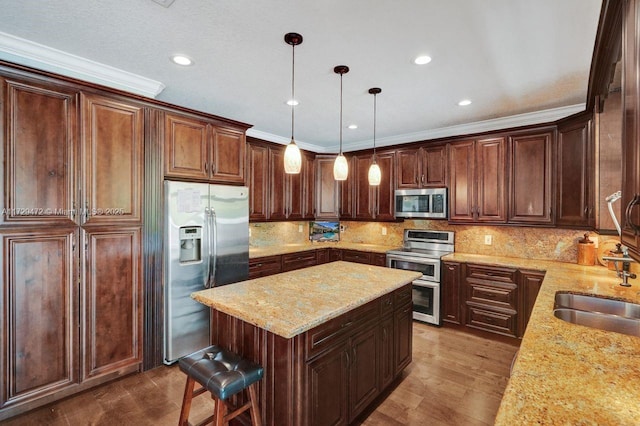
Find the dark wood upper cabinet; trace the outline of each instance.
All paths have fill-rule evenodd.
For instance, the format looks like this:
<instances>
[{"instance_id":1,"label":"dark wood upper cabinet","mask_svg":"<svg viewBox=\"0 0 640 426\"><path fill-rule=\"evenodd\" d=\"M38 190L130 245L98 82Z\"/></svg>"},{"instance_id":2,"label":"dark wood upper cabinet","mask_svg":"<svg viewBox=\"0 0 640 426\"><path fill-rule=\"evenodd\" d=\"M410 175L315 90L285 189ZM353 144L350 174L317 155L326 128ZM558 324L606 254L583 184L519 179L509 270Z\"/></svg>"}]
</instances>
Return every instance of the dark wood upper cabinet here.
<instances>
[{"instance_id":1,"label":"dark wood upper cabinet","mask_svg":"<svg viewBox=\"0 0 640 426\"><path fill-rule=\"evenodd\" d=\"M72 224L76 219L77 199L76 186L77 150L77 104L78 92L53 85L41 85L7 79L0 79L5 96L3 119L6 138L4 142L5 156L4 182L3 211L0 221L10 224Z\"/></svg>"},{"instance_id":2,"label":"dark wood upper cabinet","mask_svg":"<svg viewBox=\"0 0 640 426\"><path fill-rule=\"evenodd\" d=\"M82 216L81 223L93 224L102 223L141 222L142 218L144 127L144 109L140 106L104 96L89 94L82 94L82 143L82 188L83 198L81 202Z\"/></svg>"},{"instance_id":3,"label":"dark wood upper cabinet","mask_svg":"<svg viewBox=\"0 0 640 426\"><path fill-rule=\"evenodd\" d=\"M165 176L174 178L207 181L217 183L244 184L245 175L244 164L245 160L245 131L219 126L205 118L190 116L166 111L165 116Z\"/></svg>"},{"instance_id":4,"label":"dark wood upper cabinet","mask_svg":"<svg viewBox=\"0 0 640 426\"><path fill-rule=\"evenodd\" d=\"M368 178L368 174L369 168L373 161L372 154L366 154L354 156L351 164L353 165L352 170L354 182L354 193L355 219L394 220L394 199L395 179L394 170L395 152L389 151L387 152L381 152L376 154L376 161L381 170L382 178L380 185L376 186L369 185Z\"/></svg>"},{"instance_id":5,"label":"dark wood upper cabinet","mask_svg":"<svg viewBox=\"0 0 640 426\"><path fill-rule=\"evenodd\" d=\"M508 221L512 223L552 225L554 216L552 206L554 195L552 159L553 143L555 136L555 129L549 129L548 131L513 135L509 137L510 151L510 204Z\"/></svg>"},{"instance_id":6,"label":"dark wood upper cabinet","mask_svg":"<svg viewBox=\"0 0 640 426\"><path fill-rule=\"evenodd\" d=\"M267 219L268 209L267 203L269 198L269 186L269 148L265 145L253 144L247 144L247 185L250 189L249 194L249 219L252 221L263 221Z\"/></svg>"},{"instance_id":7,"label":"dark wood upper cabinet","mask_svg":"<svg viewBox=\"0 0 640 426\"><path fill-rule=\"evenodd\" d=\"M456 142L449 144L449 204L449 221L454 222L466 222L501 223L506 222L506 147L504 137L478 140L471 140Z\"/></svg>"},{"instance_id":8,"label":"dark wood upper cabinet","mask_svg":"<svg viewBox=\"0 0 640 426\"><path fill-rule=\"evenodd\" d=\"M347 159L350 169L346 181L339 181L338 183L340 195L339 202L339 217L344 220L353 219L356 217L355 187L354 166L354 158L350 155L344 155ZM332 167L331 172L333 177L333 169ZM335 162L335 155L334 160Z\"/></svg>"},{"instance_id":9,"label":"dark wood upper cabinet","mask_svg":"<svg viewBox=\"0 0 640 426\"><path fill-rule=\"evenodd\" d=\"M333 178L333 167L335 160L335 156L331 155L317 155L315 159L316 185L316 204L315 217L319 219L334 219L339 217L339 183Z\"/></svg>"},{"instance_id":10,"label":"dark wood upper cabinet","mask_svg":"<svg viewBox=\"0 0 640 426\"><path fill-rule=\"evenodd\" d=\"M289 217L290 203L290 195L288 192L289 188L287 176L284 169L284 149L275 148L269 147L269 179L268 192L269 196L268 200L268 214L267 218L271 220L284 220Z\"/></svg>"},{"instance_id":11,"label":"dark wood upper cabinet","mask_svg":"<svg viewBox=\"0 0 640 426\"><path fill-rule=\"evenodd\" d=\"M576 122L558 125L558 138L555 158L557 174L556 213L555 224L559 226L591 228L595 227L594 200L594 151L591 132L591 124L590 115L586 115Z\"/></svg>"},{"instance_id":12,"label":"dark wood upper cabinet","mask_svg":"<svg viewBox=\"0 0 640 426\"><path fill-rule=\"evenodd\" d=\"M397 189L412 189L427 187L442 187L446 185L446 145L442 145L403 149L403 148L396 150L396 185Z\"/></svg>"}]
</instances>

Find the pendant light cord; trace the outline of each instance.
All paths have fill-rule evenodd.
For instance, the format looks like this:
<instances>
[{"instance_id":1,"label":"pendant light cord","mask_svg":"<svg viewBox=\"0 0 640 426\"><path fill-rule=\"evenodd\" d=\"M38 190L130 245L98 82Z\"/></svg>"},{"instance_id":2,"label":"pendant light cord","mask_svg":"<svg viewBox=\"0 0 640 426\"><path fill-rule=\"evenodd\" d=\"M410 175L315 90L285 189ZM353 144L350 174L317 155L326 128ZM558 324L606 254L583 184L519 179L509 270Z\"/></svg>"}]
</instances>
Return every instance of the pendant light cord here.
<instances>
[{"instance_id":1,"label":"pendant light cord","mask_svg":"<svg viewBox=\"0 0 640 426\"><path fill-rule=\"evenodd\" d=\"M343 75L341 72L340 77L340 150L339 155L342 155L342 134L343 120L342 122L343 116L342 117L343 111Z\"/></svg>"},{"instance_id":2,"label":"pendant light cord","mask_svg":"<svg viewBox=\"0 0 640 426\"><path fill-rule=\"evenodd\" d=\"M374 113L373 134L373 162L375 162L376 152L376 143L375 145L376 139L376 127L377 107L377 94L374 94Z\"/></svg>"},{"instance_id":3,"label":"pendant light cord","mask_svg":"<svg viewBox=\"0 0 640 426\"><path fill-rule=\"evenodd\" d=\"M292 94L291 101L291 140L294 141L294 127L295 93L295 84L294 86L295 78L295 43L292 47L292 85L291 90Z\"/></svg>"}]
</instances>

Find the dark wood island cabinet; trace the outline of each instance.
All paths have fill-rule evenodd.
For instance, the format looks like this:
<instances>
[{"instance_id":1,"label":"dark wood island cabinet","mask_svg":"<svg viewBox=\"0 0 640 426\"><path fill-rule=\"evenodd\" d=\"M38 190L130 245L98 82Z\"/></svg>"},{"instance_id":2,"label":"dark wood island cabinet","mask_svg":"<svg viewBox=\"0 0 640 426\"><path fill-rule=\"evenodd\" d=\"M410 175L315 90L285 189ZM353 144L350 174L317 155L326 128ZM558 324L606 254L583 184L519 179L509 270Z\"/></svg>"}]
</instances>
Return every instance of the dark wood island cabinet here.
<instances>
[{"instance_id":1,"label":"dark wood island cabinet","mask_svg":"<svg viewBox=\"0 0 640 426\"><path fill-rule=\"evenodd\" d=\"M411 361L412 336L411 281L417 277L418 273L345 262L336 262L194 293L194 299L212 307L212 342L260 363L265 369L265 377L260 383L259 398L263 422L268 425L345 425L353 422L393 381Z\"/></svg>"}]
</instances>

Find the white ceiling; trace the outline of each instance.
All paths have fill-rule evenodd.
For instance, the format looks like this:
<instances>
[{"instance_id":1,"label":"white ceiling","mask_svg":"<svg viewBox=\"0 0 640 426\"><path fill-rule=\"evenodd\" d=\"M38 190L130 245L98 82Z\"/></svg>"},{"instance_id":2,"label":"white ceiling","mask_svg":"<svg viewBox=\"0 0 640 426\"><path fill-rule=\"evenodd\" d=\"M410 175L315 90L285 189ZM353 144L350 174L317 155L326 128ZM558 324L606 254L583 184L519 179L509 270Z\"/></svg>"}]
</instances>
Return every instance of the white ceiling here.
<instances>
[{"instance_id":1,"label":"white ceiling","mask_svg":"<svg viewBox=\"0 0 640 426\"><path fill-rule=\"evenodd\" d=\"M167 8L151 0L0 0L0 58L120 87L122 83L109 82L110 68L101 74L99 63L160 83L157 99L254 125L248 134L285 144L291 136L291 112L286 102L291 93L291 47L282 40L286 32L301 32L305 41L296 48L296 112L295 137L301 147L319 152L337 152L339 136L340 77L332 69L342 63L352 70L344 76L343 143L345 151L371 147L373 131L373 97L367 89L379 86L376 141L379 146L553 120L584 109L590 66L602 0L233 0L176 0ZM196 62L190 68L179 67L168 60L173 53L186 54ZM412 60L421 53L433 57L431 64L417 66ZM474 102L463 108L456 104L466 97ZM355 130L345 129L352 122L360 126Z\"/></svg>"}]
</instances>

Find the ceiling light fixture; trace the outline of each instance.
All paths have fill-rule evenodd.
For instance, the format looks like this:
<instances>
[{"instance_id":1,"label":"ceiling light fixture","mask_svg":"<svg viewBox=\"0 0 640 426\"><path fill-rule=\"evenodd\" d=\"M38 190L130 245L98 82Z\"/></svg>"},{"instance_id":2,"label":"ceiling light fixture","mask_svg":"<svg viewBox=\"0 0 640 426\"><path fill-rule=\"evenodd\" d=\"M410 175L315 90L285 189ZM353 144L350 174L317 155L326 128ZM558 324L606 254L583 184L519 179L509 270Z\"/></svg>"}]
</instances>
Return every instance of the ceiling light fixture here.
<instances>
[{"instance_id":1,"label":"ceiling light fixture","mask_svg":"<svg viewBox=\"0 0 640 426\"><path fill-rule=\"evenodd\" d=\"M284 160L285 173L290 174L300 174L302 161L300 151L294 140L294 106L299 103L295 100L295 88L294 84L295 80L295 47L303 42L303 37L297 33L288 33L283 37L286 43L292 46L292 59L291 100L287 102L291 107L291 140L285 149Z\"/></svg>"},{"instance_id":2,"label":"ceiling light fixture","mask_svg":"<svg viewBox=\"0 0 640 426\"><path fill-rule=\"evenodd\" d=\"M414 59L414 63L420 65L428 64L433 59L429 56L425 55L421 56L419 56Z\"/></svg>"},{"instance_id":3,"label":"ceiling light fixture","mask_svg":"<svg viewBox=\"0 0 640 426\"><path fill-rule=\"evenodd\" d=\"M349 129L354 130L358 128L358 125L356 124L350 124L348 127Z\"/></svg>"},{"instance_id":4,"label":"ceiling light fixture","mask_svg":"<svg viewBox=\"0 0 640 426\"><path fill-rule=\"evenodd\" d=\"M334 167L333 171L335 180L342 181L346 180L348 176L348 163L345 157L342 152L342 130L343 126L342 121L343 115L342 111L343 97L343 85L342 83L344 74L349 72L348 66L344 65L339 65L333 68L336 74L340 74L340 144L339 153L334 163Z\"/></svg>"},{"instance_id":5,"label":"ceiling light fixture","mask_svg":"<svg viewBox=\"0 0 640 426\"><path fill-rule=\"evenodd\" d=\"M189 66L193 64L193 60L188 57L184 55L173 55L171 58L172 62L179 65L184 66Z\"/></svg>"},{"instance_id":6,"label":"ceiling light fixture","mask_svg":"<svg viewBox=\"0 0 640 426\"><path fill-rule=\"evenodd\" d=\"M373 160L368 172L368 181L371 186L378 186L381 182L381 170L379 166L376 162L376 120L377 94L381 93L381 88L371 88L368 92L374 95L374 110L373 133Z\"/></svg>"},{"instance_id":7,"label":"ceiling light fixture","mask_svg":"<svg viewBox=\"0 0 640 426\"><path fill-rule=\"evenodd\" d=\"M472 102L471 100L465 99L458 102L459 107L460 106L467 106L471 104Z\"/></svg>"}]
</instances>

